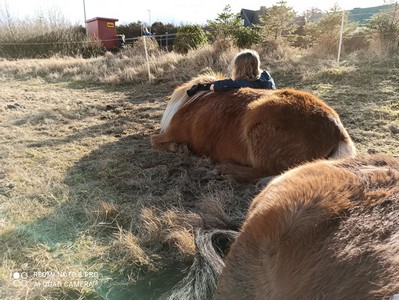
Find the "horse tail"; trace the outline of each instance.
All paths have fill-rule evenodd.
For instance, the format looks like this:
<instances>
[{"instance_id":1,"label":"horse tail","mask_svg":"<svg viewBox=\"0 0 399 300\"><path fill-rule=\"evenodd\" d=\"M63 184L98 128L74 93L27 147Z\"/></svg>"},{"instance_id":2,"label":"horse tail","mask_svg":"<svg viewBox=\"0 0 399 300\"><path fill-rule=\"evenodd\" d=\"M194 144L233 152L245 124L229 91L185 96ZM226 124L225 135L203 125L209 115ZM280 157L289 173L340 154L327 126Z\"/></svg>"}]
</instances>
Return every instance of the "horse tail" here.
<instances>
[{"instance_id":1,"label":"horse tail","mask_svg":"<svg viewBox=\"0 0 399 300\"><path fill-rule=\"evenodd\" d=\"M227 250L238 234L238 232L230 230L198 230L195 234L195 242L197 249L197 253L186 277L181 280L173 289L171 292L163 296L162 299L173 300L208 299L212 299L220 276L224 267L223 257L227 255Z\"/></svg>"},{"instance_id":2,"label":"horse tail","mask_svg":"<svg viewBox=\"0 0 399 300\"><path fill-rule=\"evenodd\" d=\"M332 160L336 159L353 157L356 156L357 152L355 145L339 118L338 119L334 119L334 121L338 128L340 132L340 139L337 144L333 149L328 156L328 159L332 159Z\"/></svg>"}]
</instances>

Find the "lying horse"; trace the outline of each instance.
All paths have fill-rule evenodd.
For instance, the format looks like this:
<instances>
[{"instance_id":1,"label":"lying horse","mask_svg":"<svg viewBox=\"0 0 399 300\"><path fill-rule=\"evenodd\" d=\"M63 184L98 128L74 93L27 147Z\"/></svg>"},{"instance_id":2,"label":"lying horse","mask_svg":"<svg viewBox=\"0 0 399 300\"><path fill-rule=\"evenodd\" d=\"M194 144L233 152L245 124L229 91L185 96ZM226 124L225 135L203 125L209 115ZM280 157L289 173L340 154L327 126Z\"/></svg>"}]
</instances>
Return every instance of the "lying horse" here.
<instances>
[{"instance_id":1,"label":"lying horse","mask_svg":"<svg viewBox=\"0 0 399 300\"><path fill-rule=\"evenodd\" d=\"M169 299L253 299L388 299L399 292L399 160L383 156L365 156L361 157L334 161L323 160L305 164L287 172L273 180L253 201L238 236L231 247L224 264L213 244L212 232L199 232L195 240L203 259L196 258L197 266L201 266L200 271L192 267L189 276L196 279L191 281L187 278L173 293ZM215 230L213 235L235 238L235 232ZM222 272L214 295L217 277ZM197 237L207 235L206 239Z\"/></svg>"},{"instance_id":2,"label":"lying horse","mask_svg":"<svg viewBox=\"0 0 399 300\"><path fill-rule=\"evenodd\" d=\"M217 168L217 172L229 175L238 181L247 182L254 182L263 177L275 175L304 162L322 158L337 158L353 156L356 151L353 143L336 112L321 100L309 93L292 89L274 90L257 90L248 88L227 92L219 93L203 91L190 98L186 92L193 84L213 82L218 79L215 75L210 74L200 76L177 88L172 95L161 120L161 133L151 136L151 147L172 151L178 151L181 144L186 144L195 154L204 155L221 163Z\"/></svg>"}]
</instances>

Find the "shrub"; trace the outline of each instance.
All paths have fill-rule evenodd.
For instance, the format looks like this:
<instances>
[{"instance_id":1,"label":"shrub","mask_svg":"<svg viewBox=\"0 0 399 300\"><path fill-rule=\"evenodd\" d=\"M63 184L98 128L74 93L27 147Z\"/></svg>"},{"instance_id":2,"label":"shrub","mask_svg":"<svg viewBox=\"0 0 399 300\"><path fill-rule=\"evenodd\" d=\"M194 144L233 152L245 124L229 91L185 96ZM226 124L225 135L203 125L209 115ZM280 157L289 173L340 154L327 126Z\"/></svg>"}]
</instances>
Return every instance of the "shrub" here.
<instances>
[{"instance_id":1,"label":"shrub","mask_svg":"<svg viewBox=\"0 0 399 300\"><path fill-rule=\"evenodd\" d=\"M239 26L234 33L235 43L237 47L242 48L248 48L255 44L259 43L261 39L258 28L257 27L251 28L249 27Z\"/></svg>"},{"instance_id":2,"label":"shrub","mask_svg":"<svg viewBox=\"0 0 399 300\"><path fill-rule=\"evenodd\" d=\"M368 31L368 39L374 41L378 40L379 52L391 52L396 49L397 49L399 40L399 9L396 5L391 7L393 8L379 13L373 16L366 24Z\"/></svg>"},{"instance_id":3,"label":"shrub","mask_svg":"<svg viewBox=\"0 0 399 300\"><path fill-rule=\"evenodd\" d=\"M199 46L207 43L207 38L205 33L200 26L196 25L188 25L180 28L177 33L176 38L174 42L174 51L181 53L187 53L191 49L197 49Z\"/></svg>"}]
</instances>

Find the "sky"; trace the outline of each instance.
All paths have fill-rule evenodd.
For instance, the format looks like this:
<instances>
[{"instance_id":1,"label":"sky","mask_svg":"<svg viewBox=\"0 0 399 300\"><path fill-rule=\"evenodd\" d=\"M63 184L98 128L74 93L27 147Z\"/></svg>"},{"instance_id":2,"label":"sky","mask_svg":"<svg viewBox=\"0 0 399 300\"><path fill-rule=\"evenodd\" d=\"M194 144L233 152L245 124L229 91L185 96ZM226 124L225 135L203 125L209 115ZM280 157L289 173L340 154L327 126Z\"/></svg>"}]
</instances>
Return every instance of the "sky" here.
<instances>
[{"instance_id":1,"label":"sky","mask_svg":"<svg viewBox=\"0 0 399 300\"><path fill-rule=\"evenodd\" d=\"M171 23L177 25L198 24L203 25L209 20L214 20L228 3L231 7L233 12L239 13L242 8L254 10L259 10L261 6L269 7L277 3L277 0L272 1L264 0L252 0L248 1L236 0L194 0L190 1L174 0L157 0L153 1L149 0L145 1L131 0L0 0L0 20L5 18L7 14L12 18L18 19L33 18L41 15L48 16L49 14L61 16L73 24L79 24L84 25L84 6L86 11L86 19L90 19L96 17L102 17L118 19L117 25L128 24L132 22L140 21L147 24L159 21L165 23ZM293 8L299 14L308 9L316 7L322 10L328 10L336 3L343 9L347 10L357 7L369 7L383 5L389 1L381 0L287 0L287 5Z\"/></svg>"}]
</instances>

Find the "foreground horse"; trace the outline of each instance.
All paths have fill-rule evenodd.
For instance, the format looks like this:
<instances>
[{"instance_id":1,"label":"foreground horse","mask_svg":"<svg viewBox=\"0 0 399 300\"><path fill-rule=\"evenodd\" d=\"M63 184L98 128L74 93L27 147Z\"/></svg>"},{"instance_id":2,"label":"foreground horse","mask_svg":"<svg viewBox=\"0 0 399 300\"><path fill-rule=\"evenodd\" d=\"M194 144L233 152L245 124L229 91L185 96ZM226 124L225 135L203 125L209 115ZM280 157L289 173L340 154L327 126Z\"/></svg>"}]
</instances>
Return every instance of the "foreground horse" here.
<instances>
[{"instance_id":1,"label":"foreground horse","mask_svg":"<svg viewBox=\"0 0 399 300\"><path fill-rule=\"evenodd\" d=\"M196 279L194 285L187 277L169 299L211 299L216 284L211 285L223 269L215 295L215 299L357 299L388 299L399 292L399 160L381 156L366 156L358 158L333 161L319 161L303 165L287 172L274 180L253 200L245 221L227 256L225 268L222 260L214 248L215 239L211 237L223 235L234 239L235 234L228 231L200 232L195 240L200 250L202 261L197 257L189 276ZM207 239L197 237L207 235ZM201 272L197 273L200 265Z\"/></svg>"},{"instance_id":2,"label":"foreground horse","mask_svg":"<svg viewBox=\"0 0 399 300\"><path fill-rule=\"evenodd\" d=\"M251 182L267 176L277 175L286 170L301 163L321 158L334 158L349 157L355 155L355 148L351 139L342 124L337 113L322 101L312 94L291 89L277 90L258 90L246 88L223 93L207 92L200 92L190 98L185 92L194 84L211 82L217 79L214 75L203 75L179 87L173 93L165 111L161 123L161 133L151 136L151 145L156 148L174 151L178 151L180 144L186 144L195 154L207 156L222 163L217 167L217 171L231 176L238 181Z\"/></svg>"}]
</instances>

